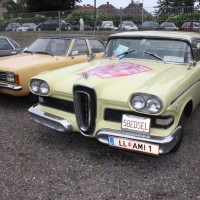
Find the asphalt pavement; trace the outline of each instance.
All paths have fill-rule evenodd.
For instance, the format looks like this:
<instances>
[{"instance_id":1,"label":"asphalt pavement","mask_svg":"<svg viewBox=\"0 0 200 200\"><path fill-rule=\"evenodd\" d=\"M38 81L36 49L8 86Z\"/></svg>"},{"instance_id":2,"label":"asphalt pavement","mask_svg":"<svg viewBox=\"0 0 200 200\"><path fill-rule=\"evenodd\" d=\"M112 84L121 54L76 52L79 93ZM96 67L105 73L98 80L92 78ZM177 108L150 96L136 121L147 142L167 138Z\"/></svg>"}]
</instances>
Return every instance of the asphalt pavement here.
<instances>
[{"instance_id":1,"label":"asphalt pavement","mask_svg":"<svg viewBox=\"0 0 200 200\"><path fill-rule=\"evenodd\" d=\"M178 152L159 157L154 157L111 148L101 144L94 139L87 138L78 133L62 134L31 121L30 116L27 110L34 103L27 97L13 97L4 95L0 95L0 181L0 199L3 200L123 200L189 200L196 200L200 198L200 105L194 112L185 125L185 132L182 145Z\"/></svg>"}]
</instances>

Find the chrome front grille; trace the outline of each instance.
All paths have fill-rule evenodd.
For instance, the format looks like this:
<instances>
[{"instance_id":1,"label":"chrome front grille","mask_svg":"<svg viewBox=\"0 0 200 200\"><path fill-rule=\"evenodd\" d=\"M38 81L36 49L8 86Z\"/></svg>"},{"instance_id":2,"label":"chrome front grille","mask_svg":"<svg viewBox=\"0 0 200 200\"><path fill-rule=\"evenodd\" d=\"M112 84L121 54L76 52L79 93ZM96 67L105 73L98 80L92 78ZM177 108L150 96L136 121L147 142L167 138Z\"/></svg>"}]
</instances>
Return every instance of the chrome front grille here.
<instances>
[{"instance_id":1,"label":"chrome front grille","mask_svg":"<svg viewBox=\"0 0 200 200\"><path fill-rule=\"evenodd\" d=\"M87 135L91 135L93 132L95 128L96 114L97 107L96 104L96 94L94 90L90 88L83 86L74 86L74 106L77 123L82 134Z\"/></svg>"}]
</instances>

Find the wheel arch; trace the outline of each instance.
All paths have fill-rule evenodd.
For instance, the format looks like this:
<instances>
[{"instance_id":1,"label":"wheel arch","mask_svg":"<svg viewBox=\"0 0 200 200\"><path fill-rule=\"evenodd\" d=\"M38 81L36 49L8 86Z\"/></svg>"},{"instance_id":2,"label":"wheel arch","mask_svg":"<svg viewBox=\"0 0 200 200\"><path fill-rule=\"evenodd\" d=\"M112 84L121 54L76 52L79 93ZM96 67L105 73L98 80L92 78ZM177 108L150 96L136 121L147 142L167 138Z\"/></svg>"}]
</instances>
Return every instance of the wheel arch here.
<instances>
[{"instance_id":1,"label":"wheel arch","mask_svg":"<svg viewBox=\"0 0 200 200\"><path fill-rule=\"evenodd\" d=\"M190 116L193 110L193 101L191 100L189 100L185 106L182 113L184 113L185 116L188 117Z\"/></svg>"}]
</instances>

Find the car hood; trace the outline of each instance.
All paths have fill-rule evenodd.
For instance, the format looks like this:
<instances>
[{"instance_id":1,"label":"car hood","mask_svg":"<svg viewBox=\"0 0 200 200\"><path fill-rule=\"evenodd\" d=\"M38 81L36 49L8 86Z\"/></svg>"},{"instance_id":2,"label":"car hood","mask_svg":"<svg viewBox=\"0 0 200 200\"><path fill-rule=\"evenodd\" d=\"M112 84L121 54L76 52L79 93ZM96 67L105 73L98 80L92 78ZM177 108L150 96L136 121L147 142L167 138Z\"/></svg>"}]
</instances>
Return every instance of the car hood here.
<instances>
[{"instance_id":1,"label":"car hood","mask_svg":"<svg viewBox=\"0 0 200 200\"><path fill-rule=\"evenodd\" d=\"M24 53L14 56L10 57L6 58L8 59L0 60L0 70L7 71L16 72L16 71L25 69L30 68L37 68L38 66L52 64L52 62L58 62L58 56L45 55L39 54L31 54Z\"/></svg>"},{"instance_id":2,"label":"car hood","mask_svg":"<svg viewBox=\"0 0 200 200\"><path fill-rule=\"evenodd\" d=\"M116 99L120 101L127 102L131 95L136 92L140 92L153 94L159 96L160 98L165 97L169 94L173 87L175 91L177 83L184 85L184 81L187 77L187 66L185 65L166 64L162 62L122 59L124 60L117 60L99 59L101 60L96 60L89 63L84 63L72 66L72 67L60 69L37 77L38 78L45 80L50 84L51 92L58 95L63 94L67 95L72 96L73 86L76 85L83 85L95 89L97 94L97 99L104 99L111 100Z\"/></svg>"}]
</instances>

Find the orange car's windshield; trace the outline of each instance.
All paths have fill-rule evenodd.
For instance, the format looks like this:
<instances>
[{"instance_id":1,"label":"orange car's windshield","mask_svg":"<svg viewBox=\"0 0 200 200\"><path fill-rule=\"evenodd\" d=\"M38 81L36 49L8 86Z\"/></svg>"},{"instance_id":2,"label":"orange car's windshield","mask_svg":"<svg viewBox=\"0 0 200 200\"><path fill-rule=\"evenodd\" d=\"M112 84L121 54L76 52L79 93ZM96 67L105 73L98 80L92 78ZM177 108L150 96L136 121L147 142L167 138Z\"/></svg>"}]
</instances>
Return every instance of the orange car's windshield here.
<instances>
[{"instance_id":1,"label":"orange car's windshield","mask_svg":"<svg viewBox=\"0 0 200 200\"><path fill-rule=\"evenodd\" d=\"M50 38L39 38L32 44L27 48L27 51L34 53L42 53L42 52L47 54L63 56L67 54L66 53L69 47L71 40L69 39L64 39L58 38L54 39Z\"/></svg>"}]
</instances>

